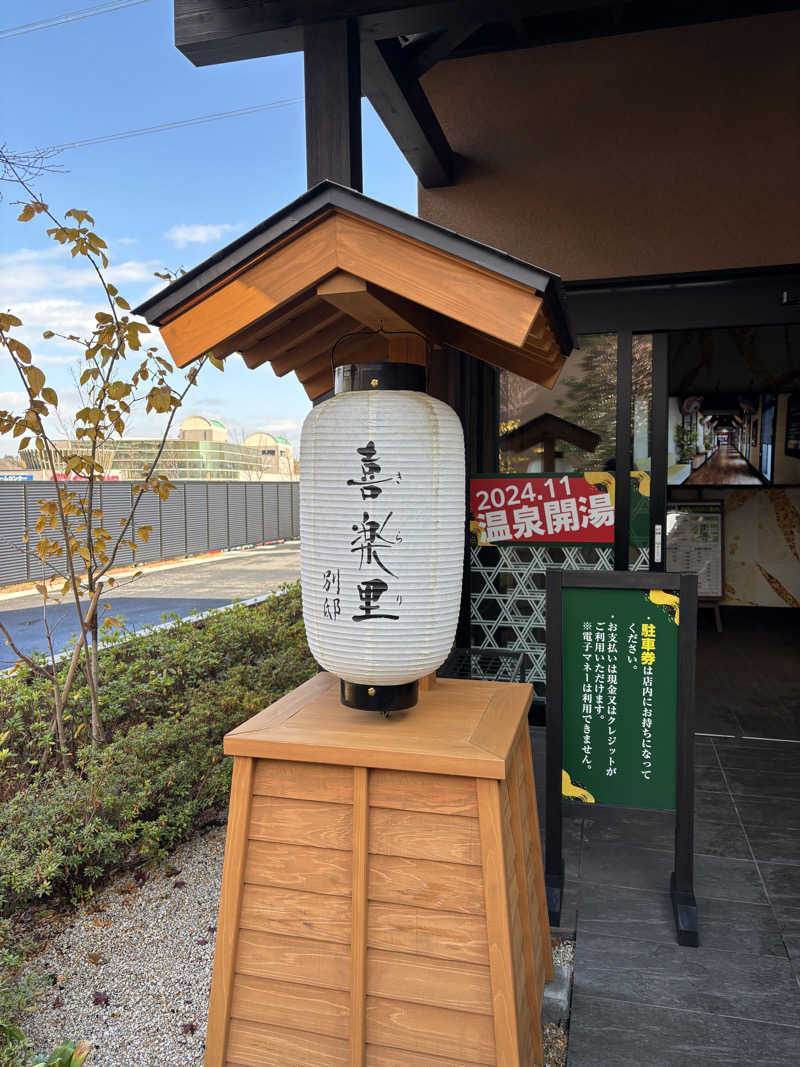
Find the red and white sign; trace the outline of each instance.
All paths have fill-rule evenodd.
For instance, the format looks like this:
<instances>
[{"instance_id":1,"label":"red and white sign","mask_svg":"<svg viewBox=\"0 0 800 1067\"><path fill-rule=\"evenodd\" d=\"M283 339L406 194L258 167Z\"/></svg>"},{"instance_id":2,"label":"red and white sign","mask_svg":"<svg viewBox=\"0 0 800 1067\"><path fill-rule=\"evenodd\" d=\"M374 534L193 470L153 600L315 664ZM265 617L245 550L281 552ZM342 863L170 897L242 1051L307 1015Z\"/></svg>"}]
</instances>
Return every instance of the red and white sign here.
<instances>
[{"instance_id":1,"label":"red and white sign","mask_svg":"<svg viewBox=\"0 0 800 1067\"><path fill-rule=\"evenodd\" d=\"M478 534L480 543L573 543L613 544L614 539L613 475L604 471L589 474L591 481L581 475L545 476L498 476L470 479L471 528Z\"/></svg>"}]
</instances>

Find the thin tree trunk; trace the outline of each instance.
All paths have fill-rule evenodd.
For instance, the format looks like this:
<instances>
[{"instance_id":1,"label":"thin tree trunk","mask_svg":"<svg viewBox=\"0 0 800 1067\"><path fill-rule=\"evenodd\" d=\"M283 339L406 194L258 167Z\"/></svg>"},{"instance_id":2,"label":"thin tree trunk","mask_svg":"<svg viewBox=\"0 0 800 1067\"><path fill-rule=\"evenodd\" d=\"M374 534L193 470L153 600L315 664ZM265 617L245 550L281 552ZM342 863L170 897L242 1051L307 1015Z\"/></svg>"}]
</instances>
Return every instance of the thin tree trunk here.
<instances>
[{"instance_id":1,"label":"thin tree trunk","mask_svg":"<svg viewBox=\"0 0 800 1067\"><path fill-rule=\"evenodd\" d=\"M43 608L44 626L50 654L50 665L52 673L52 681L54 697L54 719L57 733L59 748L63 770L68 771L71 761L71 756L68 751L65 733L63 715L64 697L58 682L57 659L52 639L52 633L48 622L47 601L45 597Z\"/></svg>"},{"instance_id":2,"label":"thin tree trunk","mask_svg":"<svg viewBox=\"0 0 800 1067\"><path fill-rule=\"evenodd\" d=\"M105 734L100 715L99 704L99 667L98 644L98 618L96 610L91 618L90 627L91 642L86 644L86 663L90 689L91 711L91 736L93 745L103 744L105 740Z\"/></svg>"},{"instance_id":3,"label":"thin tree trunk","mask_svg":"<svg viewBox=\"0 0 800 1067\"><path fill-rule=\"evenodd\" d=\"M62 768L66 772L70 769L71 761L71 755L67 747L63 718L63 706L62 699L57 681L54 677L54 715L61 758Z\"/></svg>"}]
</instances>

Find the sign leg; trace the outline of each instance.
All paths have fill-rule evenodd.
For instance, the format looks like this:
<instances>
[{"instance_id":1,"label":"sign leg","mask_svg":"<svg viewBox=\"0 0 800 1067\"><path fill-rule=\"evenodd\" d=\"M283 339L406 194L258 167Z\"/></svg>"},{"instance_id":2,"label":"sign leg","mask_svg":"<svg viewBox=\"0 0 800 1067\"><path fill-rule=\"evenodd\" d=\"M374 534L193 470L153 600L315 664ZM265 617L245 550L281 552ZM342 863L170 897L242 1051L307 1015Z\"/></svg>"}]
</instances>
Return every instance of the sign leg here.
<instances>
[{"instance_id":1,"label":"sign leg","mask_svg":"<svg viewBox=\"0 0 800 1067\"><path fill-rule=\"evenodd\" d=\"M687 947L698 947L699 943L697 908L694 893L690 890L681 890L677 888L675 872L671 875L670 891L675 921L678 944ZM548 902L549 900L549 887L548 889Z\"/></svg>"}]
</instances>

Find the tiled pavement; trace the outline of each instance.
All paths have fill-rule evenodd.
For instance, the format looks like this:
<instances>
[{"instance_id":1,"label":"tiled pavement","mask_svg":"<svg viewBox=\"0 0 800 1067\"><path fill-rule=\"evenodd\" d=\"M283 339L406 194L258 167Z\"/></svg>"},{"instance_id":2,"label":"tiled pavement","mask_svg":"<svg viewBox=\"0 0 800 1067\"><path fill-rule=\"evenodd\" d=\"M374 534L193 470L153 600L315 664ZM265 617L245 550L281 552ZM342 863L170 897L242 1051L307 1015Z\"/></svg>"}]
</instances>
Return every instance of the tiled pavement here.
<instances>
[{"instance_id":1,"label":"tiled pavement","mask_svg":"<svg viewBox=\"0 0 800 1067\"><path fill-rule=\"evenodd\" d=\"M699 949L677 947L668 888L672 862L673 818L665 813L564 804L564 845L566 880L562 925L576 930L577 942L570 1028L568 1067L677 1067L701 1065L796 1067L800 1062L800 744L699 737L696 744L695 882L701 942ZM544 731L534 730L537 787L544 784Z\"/></svg>"}]
</instances>

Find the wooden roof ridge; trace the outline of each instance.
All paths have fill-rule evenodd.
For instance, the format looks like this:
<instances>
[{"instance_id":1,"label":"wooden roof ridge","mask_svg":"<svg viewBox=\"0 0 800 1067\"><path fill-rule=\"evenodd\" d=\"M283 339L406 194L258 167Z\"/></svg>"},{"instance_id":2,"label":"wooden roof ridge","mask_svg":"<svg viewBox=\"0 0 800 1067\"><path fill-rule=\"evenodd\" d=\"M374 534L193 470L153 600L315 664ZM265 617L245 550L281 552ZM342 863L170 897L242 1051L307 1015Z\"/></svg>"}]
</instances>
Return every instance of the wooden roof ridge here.
<instances>
[{"instance_id":1,"label":"wooden roof ridge","mask_svg":"<svg viewBox=\"0 0 800 1067\"><path fill-rule=\"evenodd\" d=\"M586 451L593 452L599 443L600 435L551 412L543 412L503 435L501 439L502 446L512 451L521 451L547 438L563 441L574 445Z\"/></svg>"},{"instance_id":2,"label":"wooden roof ridge","mask_svg":"<svg viewBox=\"0 0 800 1067\"><path fill-rule=\"evenodd\" d=\"M548 386L553 384L573 345L559 276L437 225L382 204L327 180L198 265L135 309L159 330L176 364L181 368L209 351L221 359L237 351L251 370L268 361L278 376L294 371L313 400L332 388L330 352L343 335L352 335L346 362L382 359L419 362L419 346L386 339L386 355L358 333L413 333L430 348L454 348Z\"/></svg>"},{"instance_id":3,"label":"wooden roof ridge","mask_svg":"<svg viewBox=\"0 0 800 1067\"><path fill-rule=\"evenodd\" d=\"M209 257L139 305L134 312L156 324L197 294L251 262L257 255L326 209L340 209L389 227L432 246L535 289L542 295L562 350L568 354L574 344L562 282L559 275L435 223L382 203L327 179L320 183Z\"/></svg>"}]
</instances>

